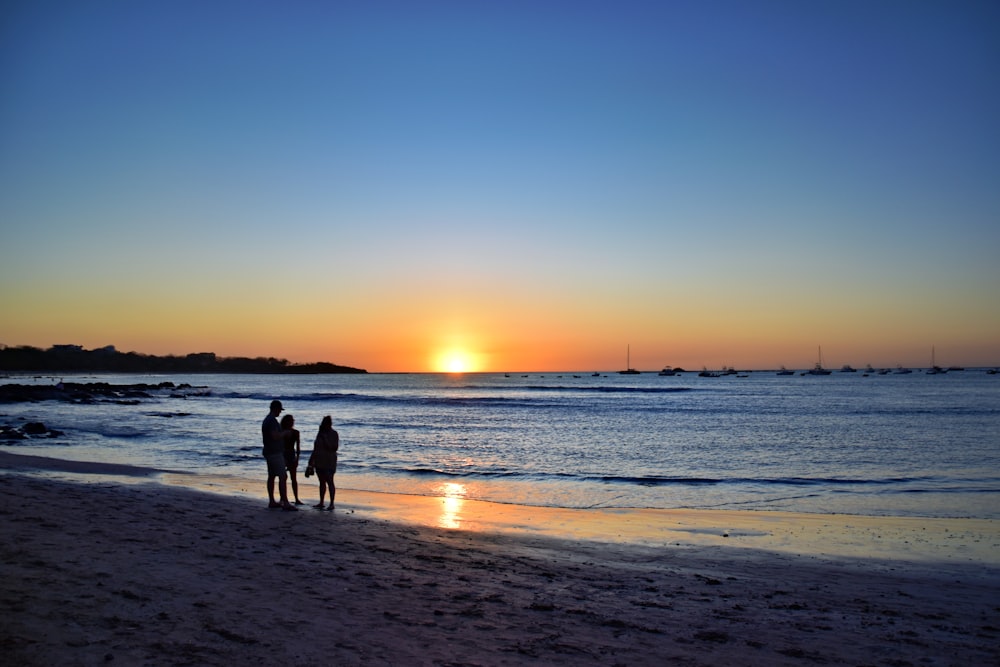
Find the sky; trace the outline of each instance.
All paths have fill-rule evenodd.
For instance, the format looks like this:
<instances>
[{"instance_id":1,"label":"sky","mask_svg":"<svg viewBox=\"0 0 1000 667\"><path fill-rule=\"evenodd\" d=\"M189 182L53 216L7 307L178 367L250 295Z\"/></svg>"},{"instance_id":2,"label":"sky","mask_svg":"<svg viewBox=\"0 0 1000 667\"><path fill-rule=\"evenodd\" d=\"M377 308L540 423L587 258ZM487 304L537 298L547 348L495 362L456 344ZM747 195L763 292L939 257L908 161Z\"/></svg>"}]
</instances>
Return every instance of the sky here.
<instances>
[{"instance_id":1,"label":"sky","mask_svg":"<svg viewBox=\"0 0 1000 667\"><path fill-rule=\"evenodd\" d=\"M927 366L933 347L939 365L1000 366L1000 3L946 0L556 1L110 1L11 0L0 12L0 345L115 345L120 351L284 358L294 362L328 361L378 372L660 369L812 367L821 352L824 365Z\"/></svg>"}]
</instances>

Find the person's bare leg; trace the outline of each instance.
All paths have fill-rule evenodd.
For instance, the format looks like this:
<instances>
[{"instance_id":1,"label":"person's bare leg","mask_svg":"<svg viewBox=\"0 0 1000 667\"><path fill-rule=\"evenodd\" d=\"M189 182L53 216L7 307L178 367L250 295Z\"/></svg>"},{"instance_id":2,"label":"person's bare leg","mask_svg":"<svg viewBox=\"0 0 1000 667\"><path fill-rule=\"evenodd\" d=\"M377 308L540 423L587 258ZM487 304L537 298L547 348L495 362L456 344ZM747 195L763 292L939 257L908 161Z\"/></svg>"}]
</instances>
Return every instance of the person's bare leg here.
<instances>
[{"instance_id":1,"label":"person's bare leg","mask_svg":"<svg viewBox=\"0 0 1000 667\"><path fill-rule=\"evenodd\" d=\"M324 480L321 476L319 479L320 491L320 496L319 503L315 507L319 509L323 509L324 505L325 494L325 490L326 485Z\"/></svg>"},{"instance_id":2,"label":"person's bare leg","mask_svg":"<svg viewBox=\"0 0 1000 667\"><path fill-rule=\"evenodd\" d=\"M295 501L295 505L301 505L302 503L299 498L299 496L296 471L292 470L289 472L293 494Z\"/></svg>"},{"instance_id":3,"label":"person's bare leg","mask_svg":"<svg viewBox=\"0 0 1000 667\"><path fill-rule=\"evenodd\" d=\"M287 479L285 475L282 475L279 479L279 483L280 503L283 509L288 510L294 510L296 508L288 502L287 495Z\"/></svg>"},{"instance_id":4,"label":"person's bare leg","mask_svg":"<svg viewBox=\"0 0 1000 667\"><path fill-rule=\"evenodd\" d=\"M267 489L269 500L269 507L278 507L279 505L274 498L274 491L275 479L273 475L269 475L267 479Z\"/></svg>"}]
</instances>

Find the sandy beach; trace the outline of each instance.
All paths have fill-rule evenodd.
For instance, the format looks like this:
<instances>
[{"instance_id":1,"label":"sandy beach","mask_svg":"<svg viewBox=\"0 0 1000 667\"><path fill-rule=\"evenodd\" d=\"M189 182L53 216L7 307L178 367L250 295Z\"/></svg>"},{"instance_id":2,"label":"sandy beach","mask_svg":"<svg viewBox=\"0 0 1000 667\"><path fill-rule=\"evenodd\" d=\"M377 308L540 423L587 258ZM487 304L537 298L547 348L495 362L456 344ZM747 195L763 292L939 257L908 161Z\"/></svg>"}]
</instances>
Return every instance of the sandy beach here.
<instances>
[{"instance_id":1,"label":"sandy beach","mask_svg":"<svg viewBox=\"0 0 1000 667\"><path fill-rule=\"evenodd\" d=\"M242 495L209 492L181 476L128 467L62 461L0 453L2 540L0 647L4 665L232 665L246 661L296 665L598 665L1000 665L1000 532L993 521L912 519L771 513L539 509L468 501L339 491L337 512L267 510L262 484ZM316 502L313 480L303 485L303 501Z\"/></svg>"}]
</instances>

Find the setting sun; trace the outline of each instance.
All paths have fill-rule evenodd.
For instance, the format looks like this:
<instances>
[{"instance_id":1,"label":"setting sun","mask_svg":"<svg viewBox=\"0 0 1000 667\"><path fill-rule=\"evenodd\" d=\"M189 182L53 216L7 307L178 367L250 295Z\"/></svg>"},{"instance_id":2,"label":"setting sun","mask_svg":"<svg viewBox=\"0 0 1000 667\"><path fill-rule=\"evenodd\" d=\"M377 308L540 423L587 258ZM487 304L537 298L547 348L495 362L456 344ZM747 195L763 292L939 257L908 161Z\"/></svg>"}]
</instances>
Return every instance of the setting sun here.
<instances>
[{"instance_id":1,"label":"setting sun","mask_svg":"<svg viewBox=\"0 0 1000 667\"><path fill-rule=\"evenodd\" d=\"M472 354L463 350L452 349L439 354L434 365L434 369L439 372L454 373L461 373L474 372L478 370L478 364L476 360L477 355Z\"/></svg>"}]
</instances>

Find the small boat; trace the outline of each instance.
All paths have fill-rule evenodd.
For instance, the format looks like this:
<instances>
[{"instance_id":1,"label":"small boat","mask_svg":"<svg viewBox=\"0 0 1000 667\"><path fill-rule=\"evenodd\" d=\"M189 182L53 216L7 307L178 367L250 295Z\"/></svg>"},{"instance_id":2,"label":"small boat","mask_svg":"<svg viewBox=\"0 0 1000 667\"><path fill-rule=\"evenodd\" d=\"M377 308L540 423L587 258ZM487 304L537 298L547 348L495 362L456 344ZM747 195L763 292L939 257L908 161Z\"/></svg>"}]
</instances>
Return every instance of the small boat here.
<instances>
[{"instance_id":1,"label":"small boat","mask_svg":"<svg viewBox=\"0 0 1000 667\"><path fill-rule=\"evenodd\" d=\"M783 364L776 373L777 376L794 376L794 371L787 369Z\"/></svg>"},{"instance_id":2,"label":"small boat","mask_svg":"<svg viewBox=\"0 0 1000 667\"><path fill-rule=\"evenodd\" d=\"M864 370L865 374L871 374L876 372L874 368L870 365L872 364L867 364Z\"/></svg>"},{"instance_id":3,"label":"small boat","mask_svg":"<svg viewBox=\"0 0 1000 667\"><path fill-rule=\"evenodd\" d=\"M708 371L706 367L703 367L703 370L697 375L700 377L720 377L719 373Z\"/></svg>"},{"instance_id":4,"label":"small boat","mask_svg":"<svg viewBox=\"0 0 1000 667\"><path fill-rule=\"evenodd\" d=\"M857 372L856 369L855 369L848 364L844 364L840 370L840 372L845 373L852 373Z\"/></svg>"},{"instance_id":5,"label":"small boat","mask_svg":"<svg viewBox=\"0 0 1000 667\"><path fill-rule=\"evenodd\" d=\"M814 368L807 371L802 375L830 375L831 371L824 368L822 364L821 348L819 347L818 360Z\"/></svg>"},{"instance_id":6,"label":"small boat","mask_svg":"<svg viewBox=\"0 0 1000 667\"><path fill-rule=\"evenodd\" d=\"M896 371L895 369L894 374L909 374L913 372L910 369L902 367L901 365L898 365Z\"/></svg>"},{"instance_id":7,"label":"small boat","mask_svg":"<svg viewBox=\"0 0 1000 667\"><path fill-rule=\"evenodd\" d=\"M663 368L658 374L660 376L674 376L678 373L672 367L668 365Z\"/></svg>"},{"instance_id":8,"label":"small boat","mask_svg":"<svg viewBox=\"0 0 1000 667\"><path fill-rule=\"evenodd\" d=\"M637 375L641 372L631 367L630 362L630 345L627 348L627 360L626 369L620 371L617 373L624 375Z\"/></svg>"}]
</instances>

